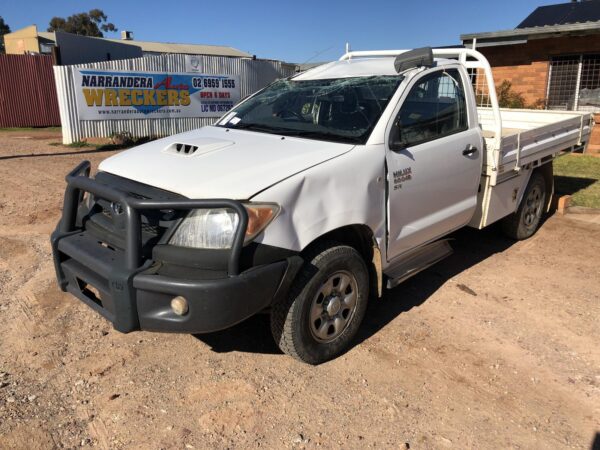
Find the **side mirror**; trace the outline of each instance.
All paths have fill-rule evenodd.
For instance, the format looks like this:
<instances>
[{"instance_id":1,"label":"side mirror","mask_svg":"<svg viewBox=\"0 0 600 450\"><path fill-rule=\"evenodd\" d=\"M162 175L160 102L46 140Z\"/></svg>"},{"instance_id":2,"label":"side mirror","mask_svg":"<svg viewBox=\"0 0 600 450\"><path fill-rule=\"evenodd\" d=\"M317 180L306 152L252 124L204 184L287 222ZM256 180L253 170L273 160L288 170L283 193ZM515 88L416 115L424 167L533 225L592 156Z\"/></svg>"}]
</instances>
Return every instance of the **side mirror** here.
<instances>
[{"instance_id":1,"label":"side mirror","mask_svg":"<svg viewBox=\"0 0 600 450\"><path fill-rule=\"evenodd\" d=\"M400 119L399 119L394 122L391 130L389 138L389 146L390 150L397 151L402 150L406 148L408 143L403 139L402 134L402 127Z\"/></svg>"}]
</instances>

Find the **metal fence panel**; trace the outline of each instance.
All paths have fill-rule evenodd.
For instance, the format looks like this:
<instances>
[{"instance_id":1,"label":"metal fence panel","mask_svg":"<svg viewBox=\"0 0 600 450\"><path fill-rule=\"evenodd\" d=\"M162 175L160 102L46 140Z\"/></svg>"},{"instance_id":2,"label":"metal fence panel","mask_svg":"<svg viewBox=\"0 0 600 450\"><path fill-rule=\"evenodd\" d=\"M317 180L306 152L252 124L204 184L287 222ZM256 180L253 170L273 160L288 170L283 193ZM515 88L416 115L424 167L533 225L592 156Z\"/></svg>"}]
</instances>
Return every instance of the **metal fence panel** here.
<instances>
[{"instance_id":1,"label":"metal fence panel","mask_svg":"<svg viewBox=\"0 0 600 450\"><path fill-rule=\"evenodd\" d=\"M51 56L41 55L0 55L0 127L35 127L56 126L60 125L60 120L55 83L52 69L53 61Z\"/></svg>"},{"instance_id":2,"label":"metal fence panel","mask_svg":"<svg viewBox=\"0 0 600 450\"><path fill-rule=\"evenodd\" d=\"M155 137L166 136L194 129L214 123L218 118L170 118L103 120L86 121L78 119L76 96L73 74L76 68L101 69L120 71L146 71L185 72L185 54L170 54L123 60L103 62L72 66L56 66L54 69L63 134L63 143L67 144L91 137L108 137L117 132L129 132L134 137ZM286 77L295 74L295 66L276 61L214 56L197 56L200 61L199 69L200 73L215 74L240 75L241 84L240 88L242 98L255 92L278 78Z\"/></svg>"}]
</instances>

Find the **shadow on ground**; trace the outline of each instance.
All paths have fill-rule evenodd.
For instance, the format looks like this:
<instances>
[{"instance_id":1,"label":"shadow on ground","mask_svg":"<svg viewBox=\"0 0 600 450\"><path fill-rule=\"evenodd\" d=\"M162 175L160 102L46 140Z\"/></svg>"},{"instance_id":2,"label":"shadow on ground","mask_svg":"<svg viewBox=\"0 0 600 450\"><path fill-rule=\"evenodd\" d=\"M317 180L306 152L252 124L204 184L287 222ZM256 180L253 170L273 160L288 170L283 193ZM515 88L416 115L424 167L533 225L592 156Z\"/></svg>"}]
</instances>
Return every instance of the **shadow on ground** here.
<instances>
[{"instance_id":1,"label":"shadow on ground","mask_svg":"<svg viewBox=\"0 0 600 450\"><path fill-rule=\"evenodd\" d=\"M107 152L123 149L124 147L113 145L108 145L88 150L80 150L61 152L48 153L30 154L20 154L4 156L0 156L0 160L5 160L27 158L47 157L56 156L61 156L80 155Z\"/></svg>"},{"instance_id":2,"label":"shadow on ground","mask_svg":"<svg viewBox=\"0 0 600 450\"><path fill-rule=\"evenodd\" d=\"M590 450L600 450L600 433L596 433L596 435L594 440L592 443Z\"/></svg>"},{"instance_id":3,"label":"shadow on ground","mask_svg":"<svg viewBox=\"0 0 600 450\"><path fill-rule=\"evenodd\" d=\"M384 291L383 299L371 301L366 316L354 345L357 345L372 336L401 314L421 305L443 285L446 281L495 254L503 252L516 242L503 236L496 225L480 231L467 228L462 229L450 236L453 240L454 254L432 267L415 276L392 290ZM234 327L215 333L195 335L195 337L210 346L213 351L220 353L235 351L252 353L275 354L281 353L271 336L268 315L262 314L253 317ZM460 284L456 286L466 295L478 295L470 287Z\"/></svg>"},{"instance_id":4,"label":"shadow on ground","mask_svg":"<svg viewBox=\"0 0 600 450\"><path fill-rule=\"evenodd\" d=\"M210 346L212 350L218 353L225 353L234 351L247 353L278 354L282 354L271 335L270 326L269 314L258 314L231 328L214 333L193 335L199 340Z\"/></svg>"},{"instance_id":5,"label":"shadow on ground","mask_svg":"<svg viewBox=\"0 0 600 450\"><path fill-rule=\"evenodd\" d=\"M375 334L399 315L423 304L450 279L497 253L502 253L516 242L504 236L496 225L482 230L464 228L454 233L449 237L454 240L451 242L454 252L451 256L418 274L391 290L384 290L383 298L371 302L357 339L356 345ZM475 296L479 294L465 284L457 284L456 288L461 290L465 296Z\"/></svg>"},{"instance_id":6,"label":"shadow on ground","mask_svg":"<svg viewBox=\"0 0 600 450\"><path fill-rule=\"evenodd\" d=\"M596 182L596 179L587 178L560 176L554 176L555 184L555 192L560 195L572 195L578 192L587 188Z\"/></svg>"}]
</instances>

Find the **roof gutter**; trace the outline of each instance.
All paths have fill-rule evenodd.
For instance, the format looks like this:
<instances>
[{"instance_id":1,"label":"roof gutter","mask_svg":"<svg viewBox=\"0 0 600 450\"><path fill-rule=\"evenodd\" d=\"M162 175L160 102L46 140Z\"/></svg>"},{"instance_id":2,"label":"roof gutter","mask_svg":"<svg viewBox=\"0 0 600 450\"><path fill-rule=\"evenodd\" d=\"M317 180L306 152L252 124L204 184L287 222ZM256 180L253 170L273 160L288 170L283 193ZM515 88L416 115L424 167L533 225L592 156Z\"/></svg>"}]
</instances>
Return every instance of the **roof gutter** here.
<instances>
[{"instance_id":1,"label":"roof gutter","mask_svg":"<svg viewBox=\"0 0 600 450\"><path fill-rule=\"evenodd\" d=\"M464 45L471 45L475 40L477 47L524 44L533 39L538 39L568 35L579 35L600 34L600 21L591 22L537 27L524 28L489 32L462 34L460 37Z\"/></svg>"}]
</instances>

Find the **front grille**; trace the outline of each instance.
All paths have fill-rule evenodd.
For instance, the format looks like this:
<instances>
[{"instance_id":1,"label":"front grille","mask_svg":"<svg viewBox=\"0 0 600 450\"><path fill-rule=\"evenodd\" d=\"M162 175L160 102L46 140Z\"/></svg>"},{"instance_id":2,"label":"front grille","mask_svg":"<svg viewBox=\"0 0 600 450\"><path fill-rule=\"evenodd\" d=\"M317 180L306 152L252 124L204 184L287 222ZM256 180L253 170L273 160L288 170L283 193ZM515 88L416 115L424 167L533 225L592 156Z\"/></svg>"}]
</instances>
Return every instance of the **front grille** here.
<instances>
[{"instance_id":1,"label":"front grille","mask_svg":"<svg viewBox=\"0 0 600 450\"><path fill-rule=\"evenodd\" d=\"M126 230L126 215L115 203L96 197L92 197L85 210L80 212L81 220L83 227L101 242L124 250ZM151 248L158 243L167 230L179 219L184 212L176 212L172 210L141 210L140 214L142 245L142 256L150 256ZM182 199L179 195L104 173L98 173L96 179L115 188L126 192L128 196L143 200L168 200Z\"/></svg>"},{"instance_id":2,"label":"front grille","mask_svg":"<svg viewBox=\"0 0 600 450\"><path fill-rule=\"evenodd\" d=\"M143 223L141 224L142 232L144 232L150 234L152 234L156 236L161 235L164 233L165 229L157 225L152 225L148 223Z\"/></svg>"}]
</instances>

